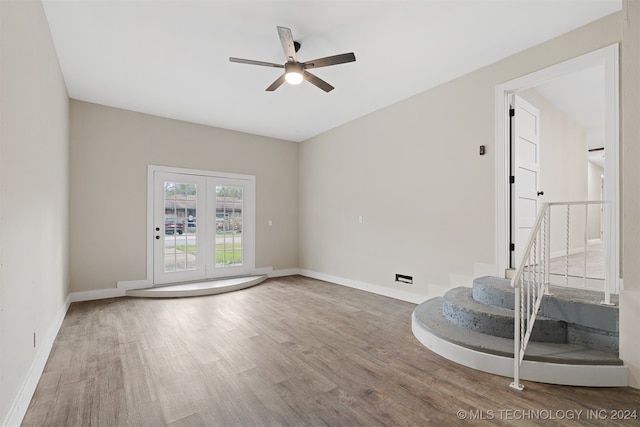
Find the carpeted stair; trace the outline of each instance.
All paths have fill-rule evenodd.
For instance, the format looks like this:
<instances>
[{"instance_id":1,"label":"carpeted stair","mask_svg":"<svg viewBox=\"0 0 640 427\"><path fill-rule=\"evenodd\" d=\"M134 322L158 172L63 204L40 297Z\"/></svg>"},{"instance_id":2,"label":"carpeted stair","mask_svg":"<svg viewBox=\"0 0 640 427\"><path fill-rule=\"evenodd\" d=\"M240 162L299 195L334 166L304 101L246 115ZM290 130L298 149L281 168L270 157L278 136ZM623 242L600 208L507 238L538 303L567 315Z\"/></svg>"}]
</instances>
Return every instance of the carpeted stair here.
<instances>
[{"instance_id":1,"label":"carpeted stair","mask_svg":"<svg viewBox=\"0 0 640 427\"><path fill-rule=\"evenodd\" d=\"M627 370L618 356L618 315L617 296L612 296L613 306L602 305L603 293L588 290L551 287L550 294L544 296L522 366L521 378L536 381L572 385L599 386L624 386L627 382ZM514 293L509 280L492 277L484 277L474 280L472 288L462 287L452 289L443 296L429 300L417 306L412 317L412 327L414 334L426 347L456 362L481 370L507 376L513 375Z\"/></svg>"}]
</instances>

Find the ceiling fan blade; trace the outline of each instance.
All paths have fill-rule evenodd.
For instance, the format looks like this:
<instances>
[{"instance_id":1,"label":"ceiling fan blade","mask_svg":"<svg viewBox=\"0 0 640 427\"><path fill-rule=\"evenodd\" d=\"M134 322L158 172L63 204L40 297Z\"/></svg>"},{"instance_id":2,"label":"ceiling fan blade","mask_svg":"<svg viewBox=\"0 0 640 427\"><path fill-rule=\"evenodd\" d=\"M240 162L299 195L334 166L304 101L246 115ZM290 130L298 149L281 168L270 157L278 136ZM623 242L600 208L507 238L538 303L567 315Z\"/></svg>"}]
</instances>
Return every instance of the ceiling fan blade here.
<instances>
[{"instance_id":1,"label":"ceiling fan blade","mask_svg":"<svg viewBox=\"0 0 640 427\"><path fill-rule=\"evenodd\" d=\"M304 64L305 68L316 68L345 63L352 62L356 61L355 54L352 52L346 53L317 59L305 62Z\"/></svg>"},{"instance_id":2,"label":"ceiling fan blade","mask_svg":"<svg viewBox=\"0 0 640 427\"><path fill-rule=\"evenodd\" d=\"M267 66L269 67L284 68L284 64L279 64L267 62L237 58L231 57L229 58L230 62L232 62L241 63L253 65Z\"/></svg>"},{"instance_id":3,"label":"ceiling fan blade","mask_svg":"<svg viewBox=\"0 0 640 427\"><path fill-rule=\"evenodd\" d=\"M285 82L285 75L283 74L269 86L266 90L267 91L274 91L279 87Z\"/></svg>"},{"instance_id":4,"label":"ceiling fan blade","mask_svg":"<svg viewBox=\"0 0 640 427\"><path fill-rule=\"evenodd\" d=\"M291 30L289 28L283 27L278 26L277 28L280 40L286 57L288 62L297 62L294 42Z\"/></svg>"},{"instance_id":5,"label":"ceiling fan blade","mask_svg":"<svg viewBox=\"0 0 640 427\"><path fill-rule=\"evenodd\" d=\"M334 87L325 81L310 73L306 71L303 71L303 77L309 82L318 87L326 92L329 92L334 89Z\"/></svg>"}]
</instances>

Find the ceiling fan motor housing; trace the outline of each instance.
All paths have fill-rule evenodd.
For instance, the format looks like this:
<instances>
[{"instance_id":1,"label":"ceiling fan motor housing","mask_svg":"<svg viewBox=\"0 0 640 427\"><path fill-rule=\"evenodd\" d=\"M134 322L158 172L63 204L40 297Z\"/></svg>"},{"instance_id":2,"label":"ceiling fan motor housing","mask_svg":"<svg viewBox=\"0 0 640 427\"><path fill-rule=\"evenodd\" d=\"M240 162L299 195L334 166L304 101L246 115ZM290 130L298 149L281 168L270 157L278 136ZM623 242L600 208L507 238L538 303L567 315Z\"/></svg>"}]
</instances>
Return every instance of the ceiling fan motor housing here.
<instances>
[{"instance_id":1,"label":"ceiling fan motor housing","mask_svg":"<svg viewBox=\"0 0 640 427\"><path fill-rule=\"evenodd\" d=\"M304 69L304 67L303 63L295 62L287 62L285 65L285 74L291 73L295 73L302 74Z\"/></svg>"},{"instance_id":2,"label":"ceiling fan motor housing","mask_svg":"<svg viewBox=\"0 0 640 427\"><path fill-rule=\"evenodd\" d=\"M285 71L284 75L287 82L294 85L301 83L304 78L303 73L305 67L303 63L295 62L287 62L285 65Z\"/></svg>"}]
</instances>

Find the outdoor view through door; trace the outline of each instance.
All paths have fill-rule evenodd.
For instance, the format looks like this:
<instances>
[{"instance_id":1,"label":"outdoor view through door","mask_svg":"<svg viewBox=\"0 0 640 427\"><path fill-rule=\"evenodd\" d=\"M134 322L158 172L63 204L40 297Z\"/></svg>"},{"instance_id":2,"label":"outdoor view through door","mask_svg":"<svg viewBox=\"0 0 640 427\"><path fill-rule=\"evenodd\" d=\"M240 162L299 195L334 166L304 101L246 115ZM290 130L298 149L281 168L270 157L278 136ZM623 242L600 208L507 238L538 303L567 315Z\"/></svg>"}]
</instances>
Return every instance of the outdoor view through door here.
<instances>
[{"instance_id":1,"label":"outdoor view through door","mask_svg":"<svg viewBox=\"0 0 640 427\"><path fill-rule=\"evenodd\" d=\"M161 170L149 170L154 185L150 190L152 197L153 254L151 259L154 284L167 284L249 274L253 268L254 226L254 178L250 176L211 173L198 171L174 172L172 168L154 167Z\"/></svg>"},{"instance_id":2,"label":"outdoor view through door","mask_svg":"<svg viewBox=\"0 0 640 427\"><path fill-rule=\"evenodd\" d=\"M242 266L243 261L242 233L243 227L243 188L239 187L218 185L216 188L216 208L215 212L216 232L216 267Z\"/></svg>"},{"instance_id":3,"label":"outdoor view through door","mask_svg":"<svg viewBox=\"0 0 640 427\"><path fill-rule=\"evenodd\" d=\"M197 269L198 252L197 239L195 234L198 208L197 210L198 185L194 183L186 183L170 181L164 181L164 234L165 234L163 271L167 273L188 271Z\"/></svg>"}]
</instances>

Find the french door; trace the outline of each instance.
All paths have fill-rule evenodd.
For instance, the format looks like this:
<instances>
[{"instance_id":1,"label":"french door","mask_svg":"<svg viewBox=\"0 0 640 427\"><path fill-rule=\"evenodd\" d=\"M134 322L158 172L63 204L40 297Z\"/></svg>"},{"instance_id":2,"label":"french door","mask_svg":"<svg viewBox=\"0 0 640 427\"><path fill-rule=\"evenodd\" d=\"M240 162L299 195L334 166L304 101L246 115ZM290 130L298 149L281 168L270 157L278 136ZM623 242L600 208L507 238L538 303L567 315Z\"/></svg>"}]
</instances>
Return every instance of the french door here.
<instances>
[{"instance_id":1,"label":"french door","mask_svg":"<svg viewBox=\"0 0 640 427\"><path fill-rule=\"evenodd\" d=\"M186 282L249 274L254 269L254 198L255 178L251 176L167 168L150 166L149 175L152 240L150 261L154 284L162 284Z\"/></svg>"}]
</instances>

